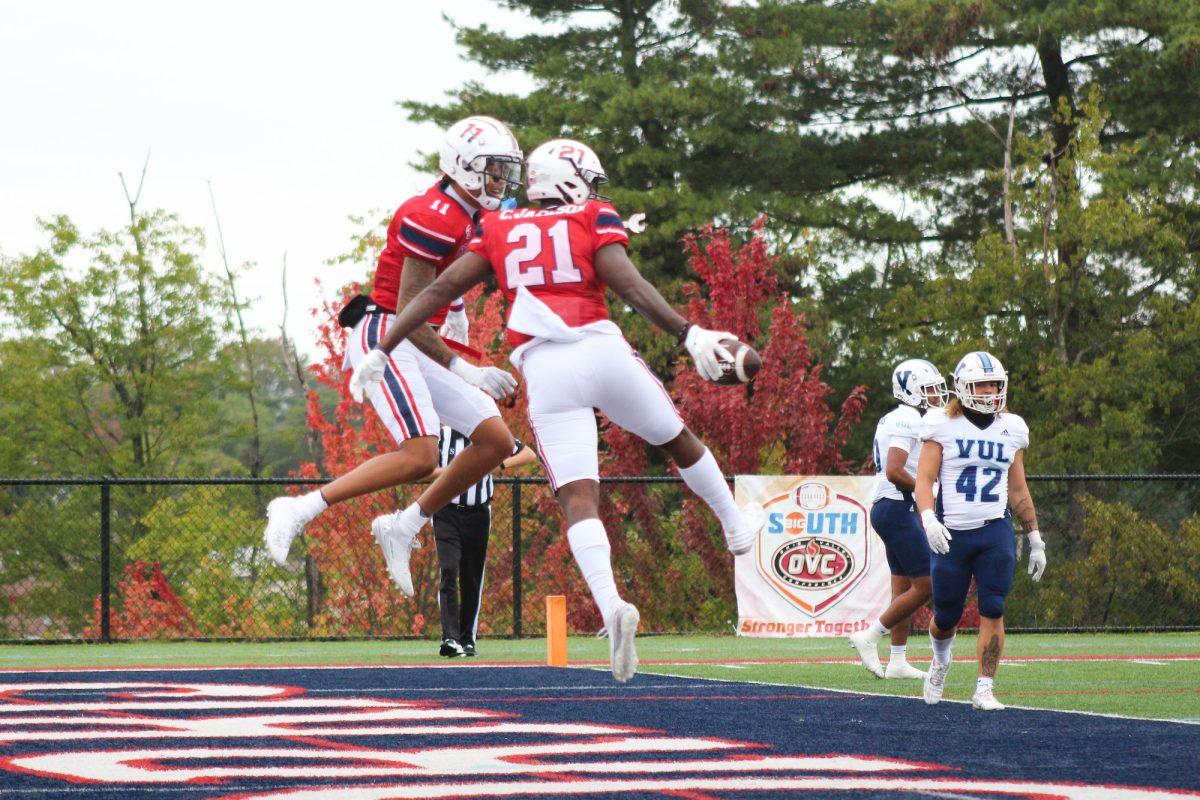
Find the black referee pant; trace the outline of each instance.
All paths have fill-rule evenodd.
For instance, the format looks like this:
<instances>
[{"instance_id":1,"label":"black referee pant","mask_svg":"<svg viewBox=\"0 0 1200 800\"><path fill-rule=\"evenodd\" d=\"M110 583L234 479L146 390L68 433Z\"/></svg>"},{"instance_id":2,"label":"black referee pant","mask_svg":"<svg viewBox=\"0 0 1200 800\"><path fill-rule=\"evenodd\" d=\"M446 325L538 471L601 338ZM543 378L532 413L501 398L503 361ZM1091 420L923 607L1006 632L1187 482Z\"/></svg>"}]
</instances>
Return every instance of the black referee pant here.
<instances>
[{"instance_id":1,"label":"black referee pant","mask_svg":"<svg viewBox=\"0 0 1200 800\"><path fill-rule=\"evenodd\" d=\"M490 503L479 506L459 506L450 504L434 515L433 526L440 571L439 601L443 639L452 639L462 644L474 643L477 625L490 529Z\"/></svg>"}]
</instances>

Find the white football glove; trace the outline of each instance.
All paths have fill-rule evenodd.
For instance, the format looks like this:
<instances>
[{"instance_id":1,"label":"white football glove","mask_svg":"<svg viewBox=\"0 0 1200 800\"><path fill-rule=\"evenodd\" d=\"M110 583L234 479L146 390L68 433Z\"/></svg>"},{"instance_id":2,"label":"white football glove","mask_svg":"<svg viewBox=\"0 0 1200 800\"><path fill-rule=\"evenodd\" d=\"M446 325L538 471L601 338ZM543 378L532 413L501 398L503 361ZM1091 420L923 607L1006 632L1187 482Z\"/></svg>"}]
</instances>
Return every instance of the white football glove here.
<instances>
[{"instance_id":1,"label":"white football glove","mask_svg":"<svg viewBox=\"0 0 1200 800\"><path fill-rule=\"evenodd\" d=\"M931 549L935 552L941 554L947 554L950 548L951 535L948 529L937 518L935 512L931 509L926 509L921 516L923 526Z\"/></svg>"},{"instance_id":2,"label":"white football glove","mask_svg":"<svg viewBox=\"0 0 1200 800\"><path fill-rule=\"evenodd\" d=\"M439 334L444 338L465 345L469 343L468 331L469 327L465 306L457 310L451 309L448 313L444 323L439 329Z\"/></svg>"},{"instance_id":3,"label":"white football glove","mask_svg":"<svg viewBox=\"0 0 1200 800\"><path fill-rule=\"evenodd\" d=\"M722 373L718 358L729 361L733 360L732 354L719 343L723 340L736 338L730 333L703 329L695 324L688 328L684 342L686 348L692 358L700 375L709 381L716 381L721 377Z\"/></svg>"},{"instance_id":4,"label":"white football glove","mask_svg":"<svg viewBox=\"0 0 1200 800\"><path fill-rule=\"evenodd\" d=\"M1030 549L1028 560L1028 572L1035 582L1040 581L1047 564L1047 559L1045 551L1045 544L1042 539L1039 530L1035 529L1027 533L1026 537L1028 541Z\"/></svg>"},{"instance_id":5,"label":"white football glove","mask_svg":"<svg viewBox=\"0 0 1200 800\"><path fill-rule=\"evenodd\" d=\"M512 394L516 388L517 382L513 376L504 370L493 367L477 367L456 356L451 362L449 366L450 371L471 385L479 388L494 399L502 399Z\"/></svg>"},{"instance_id":6,"label":"white football glove","mask_svg":"<svg viewBox=\"0 0 1200 800\"><path fill-rule=\"evenodd\" d=\"M376 348L371 350L359 363L354 369L349 385L350 394L356 402L362 402L382 380L389 361L389 356L381 350Z\"/></svg>"}]
</instances>

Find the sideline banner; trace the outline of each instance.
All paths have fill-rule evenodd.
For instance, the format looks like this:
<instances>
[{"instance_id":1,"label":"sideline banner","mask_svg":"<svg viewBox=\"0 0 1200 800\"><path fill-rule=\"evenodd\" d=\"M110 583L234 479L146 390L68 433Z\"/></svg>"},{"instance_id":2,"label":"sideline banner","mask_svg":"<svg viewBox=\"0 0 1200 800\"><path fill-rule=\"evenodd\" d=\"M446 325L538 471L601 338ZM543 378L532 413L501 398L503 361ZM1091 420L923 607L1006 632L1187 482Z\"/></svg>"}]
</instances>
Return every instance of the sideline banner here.
<instances>
[{"instance_id":1,"label":"sideline banner","mask_svg":"<svg viewBox=\"0 0 1200 800\"><path fill-rule=\"evenodd\" d=\"M869 510L875 476L736 476L735 493L738 506L757 501L766 508L768 519L752 551L735 559L735 585L739 616L737 635L760 637L836 637L865 629L887 606L890 599L890 573L881 541L870 527Z\"/></svg>"}]
</instances>

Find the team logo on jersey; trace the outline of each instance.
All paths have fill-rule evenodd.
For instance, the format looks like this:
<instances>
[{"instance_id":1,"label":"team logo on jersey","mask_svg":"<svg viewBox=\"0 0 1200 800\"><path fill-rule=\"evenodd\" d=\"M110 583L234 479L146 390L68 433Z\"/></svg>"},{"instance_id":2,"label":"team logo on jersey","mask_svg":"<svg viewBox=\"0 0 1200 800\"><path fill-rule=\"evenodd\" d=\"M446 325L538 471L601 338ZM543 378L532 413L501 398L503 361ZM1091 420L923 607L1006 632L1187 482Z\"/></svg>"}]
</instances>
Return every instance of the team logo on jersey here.
<instances>
[{"instance_id":1,"label":"team logo on jersey","mask_svg":"<svg viewBox=\"0 0 1200 800\"><path fill-rule=\"evenodd\" d=\"M872 553L871 539L868 535L868 510L852 496L839 493L825 482L809 480L800 484L791 491L764 504L768 514L767 524L759 538L756 566L759 573L775 591L807 616L819 617L843 599L866 574Z\"/></svg>"}]
</instances>

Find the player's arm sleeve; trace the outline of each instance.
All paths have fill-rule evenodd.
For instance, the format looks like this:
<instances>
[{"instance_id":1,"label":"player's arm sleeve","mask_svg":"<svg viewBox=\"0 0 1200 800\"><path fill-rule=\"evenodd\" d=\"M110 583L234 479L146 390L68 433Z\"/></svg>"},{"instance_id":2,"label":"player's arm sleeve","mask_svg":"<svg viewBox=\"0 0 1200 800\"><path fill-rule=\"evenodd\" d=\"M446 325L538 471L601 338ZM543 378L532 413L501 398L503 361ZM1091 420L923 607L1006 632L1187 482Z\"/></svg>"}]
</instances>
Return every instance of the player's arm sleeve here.
<instances>
[{"instance_id":1,"label":"player's arm sleeve","mask_svg":"<svg viewBox=\"0 0 1200 800\"><path fill-rule=\"evenodd\" d=\"M1029 429L1023 419L1018 418L1019 424L1019 430L1015 433L1018 440L1017 444L1018 450L1023 450L1027 449L1030 443Z\"/></svg>"},{"instance_id":2,"label":"player's arm sleeve","mask_svg":"<svg viewBox=\"0 0 1200 800\"><path fill-rule=\"evenodd\" d=\"M610 244L621 244L624 248L628 246L629 238L624 222L618 212L608 203L596 203L593 223L595 235L595 252Z\"/></svg>"},{"instance_id":3,"label":"player's arm sleeve","mask_svg":"<svg viewBox=\"0 0 1200 800\"><path fill-rule=\"evenodd\" d=\"M889 436L888 448L899 448L907 453L918 445L919 434L922 423L922 419L918 416L914 419L893 419L886 432Z\"/></svg>"},{"instance_id":4,"label":"player's arm sleeve","mask_svg":"<svg viewBox=\"0 0 1200 800\"><path fill-rule=\"evenodd\" d=\"M399 253L437 265L453 254L459 240L451 233L446 230L447 222L444 216L428 211L403 212L396 228L394 238L388 243Z\"/></svg>"},{"instance_id":5,"label":"player's arm sleeve","mask_svg":"<svg viewBox=\"0 0 1200 800\"><path fill-rule=\"evenodd\" d=\"M938 440L939 424L940 418L935 416L933 412L929 412L920 424L917 433L918 440L922 442Z\"/></svg>"}]
</instances>

